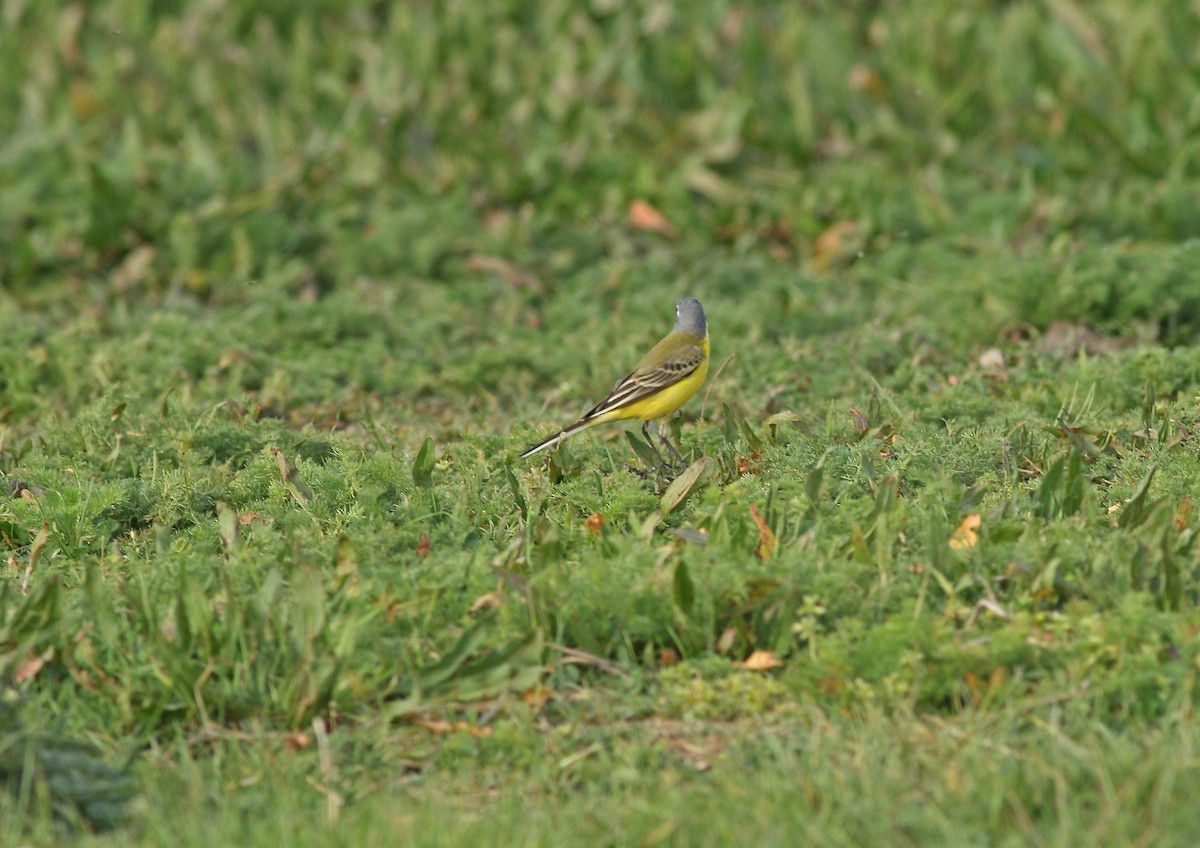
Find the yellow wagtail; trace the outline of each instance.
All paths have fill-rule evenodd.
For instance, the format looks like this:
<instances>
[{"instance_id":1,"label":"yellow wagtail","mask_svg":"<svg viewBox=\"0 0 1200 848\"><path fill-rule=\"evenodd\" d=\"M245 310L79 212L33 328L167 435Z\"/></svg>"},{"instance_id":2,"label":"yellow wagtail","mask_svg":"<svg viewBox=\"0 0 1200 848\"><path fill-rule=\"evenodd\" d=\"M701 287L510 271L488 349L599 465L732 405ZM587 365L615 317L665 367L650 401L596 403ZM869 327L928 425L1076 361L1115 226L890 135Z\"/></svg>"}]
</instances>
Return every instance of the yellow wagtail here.
<instances>
[{"instance_id":1,"label":"yellow wagtail","mask_svg":"<svg viewBox=\"0 0 1200 848\"><path fill-rule=\"evenodd\" d=\"M677 302L675 328L645 355L632 372L618 382L610 394L578 421L524 452L523 458L555 445L575 434L596 425L610 422L636 419L641 421L643 434L662 464L667 465L650 437L649 422L666 417L675 411L694 395L704 382L708 369L710 348L705 315L699 300L688 297ZM686 462L660 429L657 436L678 462Z\"/></svg>"}]
</instances>

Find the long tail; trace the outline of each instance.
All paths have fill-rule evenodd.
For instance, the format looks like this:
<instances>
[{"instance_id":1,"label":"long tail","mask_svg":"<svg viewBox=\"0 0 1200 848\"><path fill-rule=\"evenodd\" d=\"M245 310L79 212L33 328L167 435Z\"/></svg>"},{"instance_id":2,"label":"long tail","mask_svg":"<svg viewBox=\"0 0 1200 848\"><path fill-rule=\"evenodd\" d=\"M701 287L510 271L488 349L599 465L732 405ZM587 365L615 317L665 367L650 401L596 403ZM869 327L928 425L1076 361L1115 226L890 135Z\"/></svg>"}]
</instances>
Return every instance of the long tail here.
<instances>
[{"instance_id":1,"label":"long tail","mask_svg":"<svg viewBox=\"0 0 1200 848\"><path fill-rule=\"evenodd\" d=\"M584 419L564 429L555 435L532 447L521 454L521 458L526 458L545 449L549 448L582 431L602 422L594 419Z\"/></svg>"}]
</instances>

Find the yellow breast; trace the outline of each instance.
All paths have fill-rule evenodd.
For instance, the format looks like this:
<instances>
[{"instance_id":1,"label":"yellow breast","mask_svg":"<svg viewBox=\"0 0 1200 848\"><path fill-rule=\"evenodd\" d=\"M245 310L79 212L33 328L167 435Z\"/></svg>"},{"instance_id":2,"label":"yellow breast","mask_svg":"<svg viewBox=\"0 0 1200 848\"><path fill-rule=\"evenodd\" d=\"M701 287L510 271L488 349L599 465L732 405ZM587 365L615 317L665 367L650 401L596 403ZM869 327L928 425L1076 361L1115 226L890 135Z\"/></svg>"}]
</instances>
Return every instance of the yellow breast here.
<instances>
[{"instance_id":1,"label":"yellow breast","mask_svg":"<svg viewBox=\"0 0 1200 848\"><path fill-rule=\"evenodd\" d=\"M704 359L698 368L682 380L666 388L651 396L622 408L620 418L625 420L634 419L641 421L655 420L669 415L678 409L696 393L705 381L709 363L709 341L707 335L703 341Z\"/></svg>"}]
</instances>

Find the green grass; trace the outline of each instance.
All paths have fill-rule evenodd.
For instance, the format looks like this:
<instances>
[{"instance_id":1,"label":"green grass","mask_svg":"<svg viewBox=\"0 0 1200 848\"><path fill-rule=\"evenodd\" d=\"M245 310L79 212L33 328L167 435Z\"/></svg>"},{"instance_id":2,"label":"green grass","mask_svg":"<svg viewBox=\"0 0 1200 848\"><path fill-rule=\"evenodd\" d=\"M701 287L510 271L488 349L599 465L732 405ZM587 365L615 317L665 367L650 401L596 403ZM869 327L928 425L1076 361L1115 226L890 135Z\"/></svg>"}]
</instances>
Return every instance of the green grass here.
<instances>
[{"instance_id":1,"label":"green grass","mask_svg":"<svg viewBox=\"0 0 1200 848\"><path fill-rule=\"evenodd\" d=\"M0 843L30 845L401 844L628 845L1196 845L1198 525L1200 329L1197 11L1172 2L690 3L181 4L115 0L96 4L8 3L0 16L0 546ZM646 471L619 429L593 431L526 462L519 451L589 407L668 327L680 296L699 296L709 314L714 360L709 383L677 423L684 454L710 460L688 485ZM676 230L666 235L631 226L630 202L650 202ZM783 666L763 673L738 667L753 651L769 651Z\"/></svg>"}]
</instances>

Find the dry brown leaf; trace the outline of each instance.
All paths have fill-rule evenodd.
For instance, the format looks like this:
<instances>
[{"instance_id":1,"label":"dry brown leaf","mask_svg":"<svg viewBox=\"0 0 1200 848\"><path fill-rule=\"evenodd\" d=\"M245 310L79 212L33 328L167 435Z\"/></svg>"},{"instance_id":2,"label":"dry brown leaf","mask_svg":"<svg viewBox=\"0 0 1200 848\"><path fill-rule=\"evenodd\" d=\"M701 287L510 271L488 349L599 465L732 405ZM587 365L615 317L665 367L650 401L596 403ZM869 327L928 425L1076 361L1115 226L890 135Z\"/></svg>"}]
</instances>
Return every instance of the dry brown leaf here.
<instances>
[{"instance_id":1,"label":"dry brown leaf","mask_svg":"<svg viewBox=\"0 0 1200 848\"><path fill-rule=\"evenodd\" d=\"M268 450L275 460L282 482L286 483L290 481L295 472L295 470L283 452L277 448L272 447Z\"/></svg>"},{"instance_id":2,"label":"dry brown leaf","mask_svg":"<svg viewBox=\"0 0 1200 848\"><path fill-rule=\"evenodd\" d=\"M986 378L993 382L1000 383L1008 382L1008 371L1005 356L999 348L993 347L985 350L979 355L979 364L983 371Z\"/></svg>"},{"instance_id":3,"label":"dry brown leaf","mask_svg":"<svg viewBox=\"0 0 1200 848\"><path fill-rule=\"evenodd\" d=\"M849 69L848 76L848 84L854 90L866 93L875 99L881 101L887 99L887 89L882 76L874 69L862 64L856 64Z\"/></svg>"},{"instance_id":4,"label":"dry brown leaf","mask_svg":"<svg viewBox=\"0 0 1200 848\"><path fill-rule=\"evenodd\" d=\"M536 686L520 694L519 697L522 702L535 711L539 710L549 701L554 692L548 687L544 686Z\"/></svg>"},{"instance_id":5,"label":"dry brown leaf","mask_svg":"<svg viewBox=\"0 0 1200 848\"><path fill-rule=\"evenodd\" d=\"M413 549L417 554L423 558L429 557L430 549L430 543L427 534L422 533L419 544Z\"/></svg>"},{"instance_id":6,"label":"dry brown leaf","mask_svg":"<svg viewBox=\"0 0 1200 848\"><path fill-rule=\"evenodd\" d=\"M716 647L716 652L723 655L728 653L732 648L736 640L738 633L735 628L729 627L724 630L718 640Z\"/></svg>"},{"instance_id":7,"label":"dry brown leaf","mask_svg":"<svg viewBox=\"0 0 1200 848\"><path fill-rule=\"evenodd\" d=\"M31 656L17 668L13 675L13 681L17 684L21 684L36 677L45 665L46 661L51 658L54 650L50 649L48 651L40 655Z\"/></svg>"},{"instance_id":8,"label":"dry brown leaf","mask_svg":"<svg viewBox=\"0 0 1200 848\"><path fill-rule=\"evenodd\" d=\"M768 671L774 669L783 667L784 663L771 652L764 650L755 650L743 661L734 663L735 667L750 671Z\"/></svg>"},{"instance_id":9,"label":"dry brown leaf","mask_svg":"<svg viewBox=\"0 0 1200 848\"><path fill-rule=\"evenodd\" d=\"M110 284L116 291L124 291L139 285L145 281L150 271L157 252L154 247L147 245L142 245L133 249L129 253L113 271L110 277ZM74 86L71 93L74 100Z\"/></svg>"},{"instance_id":10,"label":"dry brown leaf","mask_svg":"<svg viewBox=\"0 0 1200 848\"><path fill-rule=\"evenodd\" d=\"M1006 367L1006 362L1004 354L999 348L993 347L986 349L979 354L979 364L984 370L991 371L1003 371Z\"/></svg>"},{"instance_id":11,"label":"dry brown leaf","mask_svg":"<svg viewBox=\"0 0 1200 848\"><path fill-rule=\"evenodd\" d=\"M586 520L585 525L589 531L595 535L600 535L602 527L605 523L603 516L598 513L594 513Z\"/></svg>"},{"instance_id":12,"label":"dry brown leaf","mask_svg":"<svg viewBox=\"0 0 1200 848\"><path fill-rule=\"evenodd\" d=\"M756 554L764 563L772 560L777 547L777 538L757 509L752 503L750 507L751 516L758 529L760 541Z\"/></svg>"},{"instance_id":13,"label":"dry brown leaf","mask_svg":"<svg viewBox=\"0 0 1200 848\"><path fill-rule=\"evenodd\" d=\"M636 229L646 231L655 232L668 237L673 237L677 232L676 228L656 209L644 201L640 200L635 200L630 203L628 211L628 222Z\"/></svg>"},{"instance_id":14,"label":"dry brown leaf","mask_svg":"<svg viewBox=\"0 0 1200 848\"><path fill-rule=\"evenodd\" d=\"M235 365L244 364L249 362L251 357L247 350L240 348L231 348L222 352L218 358L217 365L217 371L225 371ZM236 412L240 408L240 404L233 408ZM272 450L273 455L277 453L277 449ZM278 455L276 458L278 463Z\"/></svg>"},{"instance_id":15,"label":"dry brown leaf","mask_svg":"<svg viewBox=\"0 0 1200 848\"><path fill-rule=\"evenodd\" d=\"M978 532L981 526L981 516L977 513L967 515L953 533L949 541L949 547L956 549L967 549L975 547L978 542Z\"/></svg>"},{"instance_id":16,"label":"dry brown leaf","mask_svg":"<svg viewBox=\"0 0 1200 848\"><path fill-rule=\"evenodd\" d=\"M416 719L412 723L433 734L441 735L459 732L465 732L476 738L490 737L493 732L491 727L478 727L463 721L451 722L443 720L425 719Z\"/></svg>"},{"instance_id":17,"label":"dry brown leaf","mask_svg":"<svg viewBox=\"0 0 1200 848\"><path fill-rule=\"evenodd\" d=\"M817 237L813 244L812 253L812 268L819 273L823 273L841 261L847 258L859 250L862 244L859 225L852 221L842 221L833 224Z\"/></svg>"},{"instance_id":18,"label":"dry brown leaf","mask_svg":"<svg viewBox=\"0 0 1200 848\"><path fill-rule=\"evenodd\" d=\"M758 461L761 457L761 453L755 452L748 457L742 456L737 457L737 467L739 475L753 474L758 476L762 473Z\"/></svg>"},{"instance_id":19,"label":"dry brown leaf","mask_svg":"<svg viewBox=\"0 0 1200 848\"><path fill-rule=\"evenodd\" d=\"M468 613L473 616L485 609L497 609L503 605L505 598L504 593L497 591L493 591L485 594L475 599L469 608Z\"/></svg>"},{"instance_id":20,"label":"dry brown leaf","mask_svg":"<svg viewBox=\"0 0 1200 848\"><path fill-rule=\"evenodd\" d=\"M310 746L313 740L307 733L298 732L289 734L284 739L284 745L287 750L293 754Z\"/></svg>"},{"instance_id":21,"label":"dry brown leaf","mask_svg":"<svg viewBox=\"0 0 1200 848\"><path fill-rule=\"evenodd\" d=\"M1177 530L1182 531L1186 529L1188 525L1193 506L1191 499L1185 496L1177 508L1174 515L1174 523Z\"/></svg>"},{"instance_id":22,"label":"dry brown leaf","mask_svg":"<svg viewBox=\"0 0 1200 848\"><path fill-rule=\"evenodd\" d=\"M49 530L48 523L43 522L39 531L32 543L30 549L28 567L28 571L32 572L35 569L49 538Z\"/></svg>"}]
</instances>

